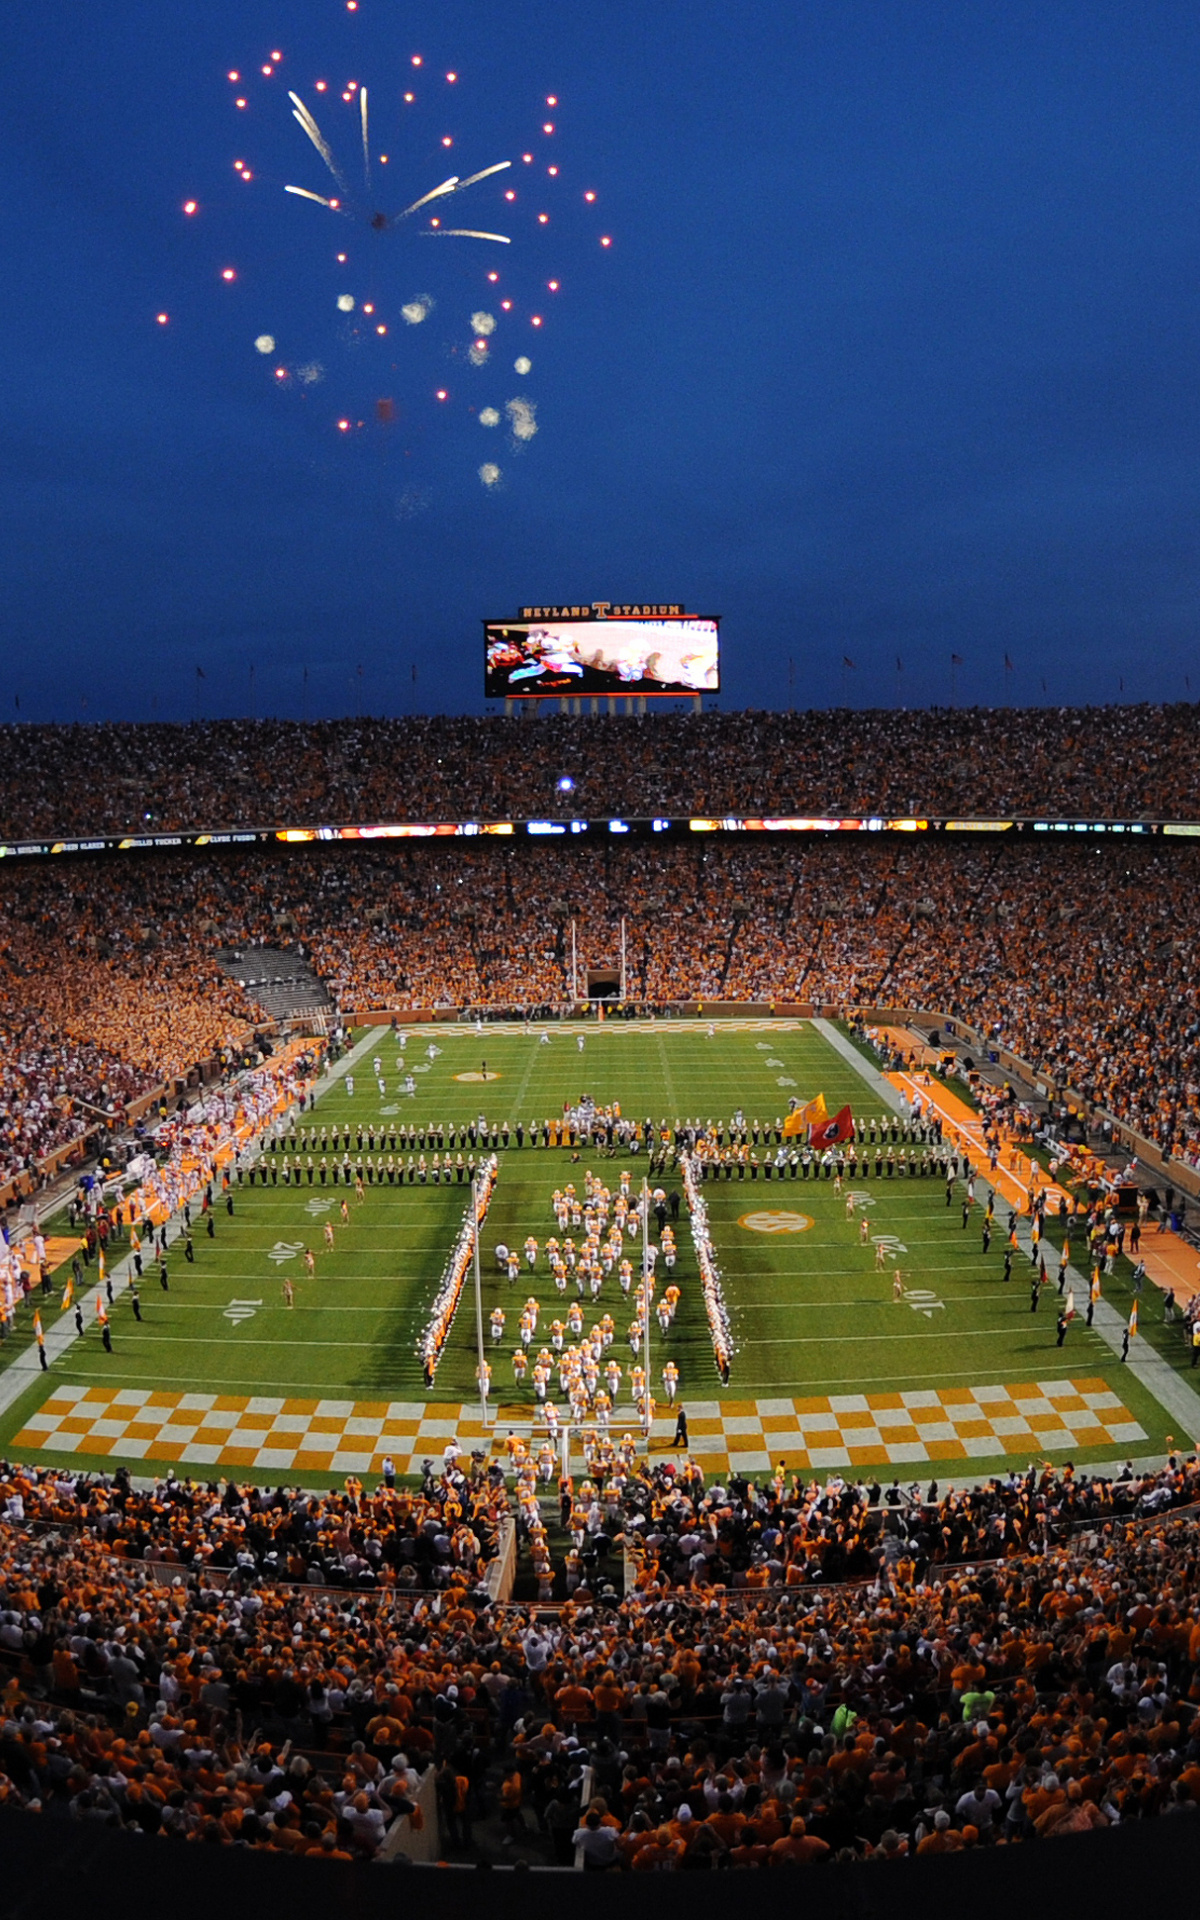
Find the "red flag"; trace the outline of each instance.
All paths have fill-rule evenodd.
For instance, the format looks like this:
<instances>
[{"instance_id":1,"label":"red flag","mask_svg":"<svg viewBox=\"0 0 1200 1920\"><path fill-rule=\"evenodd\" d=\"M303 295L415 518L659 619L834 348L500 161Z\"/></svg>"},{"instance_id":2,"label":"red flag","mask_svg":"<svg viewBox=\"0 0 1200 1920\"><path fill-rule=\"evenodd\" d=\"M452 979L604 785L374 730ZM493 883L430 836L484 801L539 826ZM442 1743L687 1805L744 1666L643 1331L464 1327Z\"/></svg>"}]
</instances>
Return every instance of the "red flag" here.
<instances>
[{"instance_id":1,"label":"red flag","mask_svg":"<svg viewBox=\"0 0 1200 1920\"><path fill-rule=\"evenodd\" d=\"M820 1151L851 1138L853 1131L853 1122L851 1108L847 1104L835 1116L822 1124L813 1128L810 1138L812 1146Z\"/></svg>"}]
</instances>

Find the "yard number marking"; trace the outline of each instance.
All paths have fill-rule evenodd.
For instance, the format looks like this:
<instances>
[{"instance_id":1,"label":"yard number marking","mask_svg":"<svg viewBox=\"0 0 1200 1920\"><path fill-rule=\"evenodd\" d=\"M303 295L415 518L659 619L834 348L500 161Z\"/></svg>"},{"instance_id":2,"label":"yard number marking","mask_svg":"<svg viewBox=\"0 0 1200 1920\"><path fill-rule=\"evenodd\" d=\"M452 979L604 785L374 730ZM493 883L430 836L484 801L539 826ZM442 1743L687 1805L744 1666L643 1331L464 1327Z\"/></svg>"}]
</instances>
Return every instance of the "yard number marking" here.
<instances>
[{"instance_id":1,"label":"yard number marking","mask_svg":"<svg viewBox=\"0 0 1200 1920\"><path fill-rule=\"evenodd\" d=\"M902 1296L912 1310L923 1313L925 1317L931 1318L936 1310L944 1310L944 1304L932 1291L924 1289L905 1289Z\"/></svg>"}]
</instances>

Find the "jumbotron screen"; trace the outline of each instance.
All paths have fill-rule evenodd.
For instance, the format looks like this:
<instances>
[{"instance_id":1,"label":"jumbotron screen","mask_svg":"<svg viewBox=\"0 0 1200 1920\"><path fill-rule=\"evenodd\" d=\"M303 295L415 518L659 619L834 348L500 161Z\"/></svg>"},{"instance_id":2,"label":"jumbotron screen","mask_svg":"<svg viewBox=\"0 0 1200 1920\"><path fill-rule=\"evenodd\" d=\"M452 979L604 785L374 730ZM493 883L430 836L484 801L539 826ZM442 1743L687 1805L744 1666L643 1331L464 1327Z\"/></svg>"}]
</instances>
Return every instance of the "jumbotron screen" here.
<instances>
[{"instance_id":1,"label":"jumbotron screen","mask_svg":"<svg viewBox=\"0 0 1200 1920\"><path fill-rule=\"evenodd\" d=\"M673 613L665 616L619 615L485 622L485 692L488 697L525 698L606 695L692 696L719 691L719 619Z\"/></svg>"}]
</instances>

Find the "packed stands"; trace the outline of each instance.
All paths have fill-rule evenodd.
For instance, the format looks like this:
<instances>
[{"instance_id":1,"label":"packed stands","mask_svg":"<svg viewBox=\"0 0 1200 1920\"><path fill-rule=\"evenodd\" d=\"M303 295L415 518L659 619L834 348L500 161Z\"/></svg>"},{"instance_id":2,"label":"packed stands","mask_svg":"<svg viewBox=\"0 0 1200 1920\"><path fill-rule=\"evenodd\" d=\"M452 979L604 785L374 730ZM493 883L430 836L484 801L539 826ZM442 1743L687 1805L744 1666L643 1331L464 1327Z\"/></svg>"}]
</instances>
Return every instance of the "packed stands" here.
<instances>
[{"instance_id":1,"label":"packed stands","mask_svg":"<svg viewBox=\"0 0 1200 1920\"><path fill-rule=\"evenodd\" d=\"M402 1007L475 1010L560 1004L569 998L571 925L581 965L614 965L625 920L629 997L642 1006L718 999L923 1008L957 1017L1104 1109L1180 1161L1200 1164L1200 1021L1191 1002L1200 928L1195 848L1188 841L1091 844L878 835L775 843L696 836L682 841L446 842L138 856L115 875L108 861L29 862L0 913L0 1004L8 1017L9 1165L30 1157L66 1128L61 1102L87 1088L127 1095L244 1040L257 1009L210 957L218 947L293 940L345 1012Z\"/></svg>"},{"instance_id":2,"label":"packed stands","mask_svg":"<svg viewBox=\"0 0 1200 1920\"><path fill-rule=\"evenodd\" d=\"M41 1011L24 1005L11 990L0 1007L0 1191L18 1177L32 1177L39 1163L80 1136L87 1126L89 1113L121 1113L125 1101L137 1095L155 1082L117 1057L84 1040L73 1043L47 1020Z\"/></svg>"},{"instance_id":3,"label":"packed stands","mask_svg":"<svg viewBox=\"0 0 1200 1920\"><path fill-rule=\"evenodd\" d=\"M419 1488L357 1482L325 1494L0 1464L0 1802L142 1836L363 1865L387 1856L433 1782L441 1851L464 1861L507 1843L510 1857L617 1872L778 1869L983 1851L1200 1811L1200 1469L1194 1456L1108 1478L1039 1466L974 1489L768 1478L710 1485L684 1456L559 1489L558 1525L508 1461L464 1460L450 1446ZM613 965L624 921L631 998L645 1008L716 999L921 1007L960 1018L1193 1164L1200 1164L1200 1023L1193 1006L1200 900L1193 845L868 836L767 842L714 837L320 846L23 862L0 907L0 1181L156 1084L245 1041L259 1009L214 963L217 949L295 943L343 1008L497 1009L560 1004L568 997L571 929L582 965ZM515 816L547 811L555 777L571 774L575 812L1064 813L1200 817L1193 707L1031 713L680 716L606 723L566 718L7 730L0 830L13 836L278 820ZM511 1519L543 1605L491 1600L488 1577Z\"/></svg>"},{"instance_id":4,"label":"packed stands","mask_svg":"<svg viewBox=\"0 0 1200 1920\"><path fill-rule=\"evenodd\" d=\"M877 1484L703 1483L695 1469L660 1469L629 1486L570 1601L549 1610L489 1603L482 1575L508 1495L499 1462L431 1468L421 1492L357 1483L325 1496L165 1480L137 1490L123 1473L98 1479L28 1466L2 1467L0 1797L10 1803L156 1837L368 1863L418 1803L420 1777L433 1769L442 1853L469 1857L489 1821L527 1858L620 1871L789 1868L1026 1844L1200 1809L1200 1604L1197 1600L1196 1462L1173 1456L1159 1472L1094 1481L1037 1468L974 1492L882 1495ZM598 1575L628 1537L642 1567L637 1590L623 1597Z\"/></svg>"},{"instance_id":5,"label":"packed stands","mask_svg":"<svg viewBox=\"0 0 1200 1920\"><path fill-rule=\"evenodd\" d=\"M158 873L126 871L115 889L112 876L72 866L25 871L0 912L0 1186L33 1173L41 1159L102 1121L120 1126L130 1101L189 1071L224 1048L241 1046L251 1030L258 1009L216 966L203 912L204 888L189 889L186 911L158 888Z\"/></svg>"},{"instance_id":6,"label":"packed stands","mask_svg":"<svg viewBox=\"0 0 1200 1920\"><path fill-rule=\"evenodd\" d=\"M0 728L0 835L12 838L226 826L535 817L550 807L582 814L1047 814L1088 818L1200 819L1200 759L1194 703L1177 705L1015 709L666 713L612 720L545 714L529 719L442 717L322 722L226 721L171 725L8 726ZM568 801L555 791L563 776L575 781Z\"/></svg>"}]
</instances>

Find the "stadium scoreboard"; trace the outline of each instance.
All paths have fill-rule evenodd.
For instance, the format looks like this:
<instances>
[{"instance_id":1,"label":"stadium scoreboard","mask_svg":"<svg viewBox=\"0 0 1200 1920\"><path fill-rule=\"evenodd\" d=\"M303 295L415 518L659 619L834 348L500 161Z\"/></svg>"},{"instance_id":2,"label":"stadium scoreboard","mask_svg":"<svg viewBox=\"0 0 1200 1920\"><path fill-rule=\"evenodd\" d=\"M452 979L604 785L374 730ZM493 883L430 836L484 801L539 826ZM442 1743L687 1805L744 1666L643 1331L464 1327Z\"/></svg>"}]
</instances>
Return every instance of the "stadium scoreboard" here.
<instances>
[{"instance_id":1,"label":"stadium scoreboard","mask_svg":"<svg viewBox=\"0 0 1200 1920\"><path fill-rule=\"evenodd\" d=\"M577 696L693 697L720 691L719 617L690 614L675 603L593 603L521 607L517 618L485 621L485 695L490 698L519 699Z\"/></svg>"},{"instance_id":2,"label":"stadium scoreboard","mask_svg":"<svg viewBox=\"0 0 1200 1920\"><path fill-rule=\"evenodd\" d=\"M1027 817L938 819L934 818L837 817L631 816L620 818L503 819L267 825L232 830L190 829L173 832L0 842L0 859L116 854L192 849L199 851L283 844L407 841L454 838L581 835L594 831L636 836L707 834L827 835L853 833L1004 835L1024 839L1045 834L1074 834L1200 840L1200 821L1035 820Z\"/></svg>"}]
</instances>

